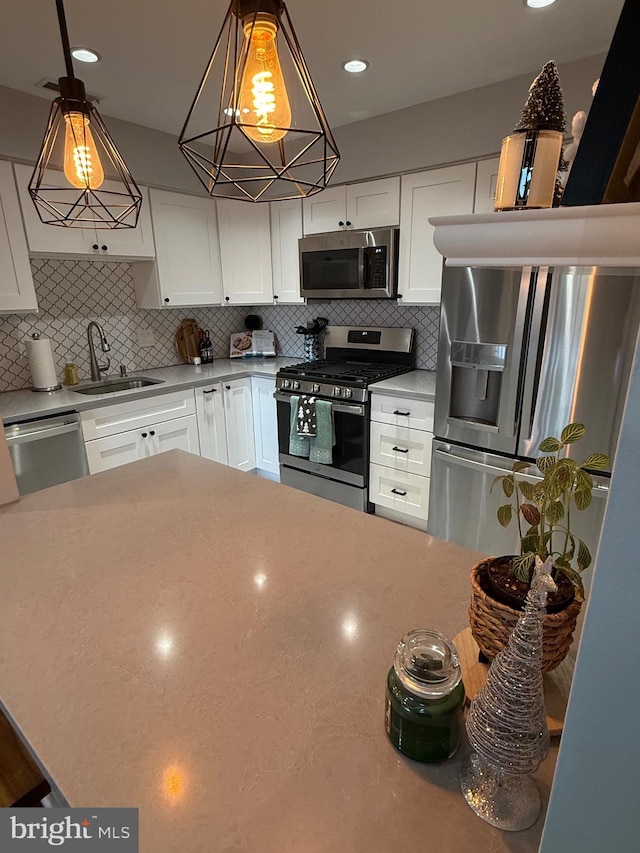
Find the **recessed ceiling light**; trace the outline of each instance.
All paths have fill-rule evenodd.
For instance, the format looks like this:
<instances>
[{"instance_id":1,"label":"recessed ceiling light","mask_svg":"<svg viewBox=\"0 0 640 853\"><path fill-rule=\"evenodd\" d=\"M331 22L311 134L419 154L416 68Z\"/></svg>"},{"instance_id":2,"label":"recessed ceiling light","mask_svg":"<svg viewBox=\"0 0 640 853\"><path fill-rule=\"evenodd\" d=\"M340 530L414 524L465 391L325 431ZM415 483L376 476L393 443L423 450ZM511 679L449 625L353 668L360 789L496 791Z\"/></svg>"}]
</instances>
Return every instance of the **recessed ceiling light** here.
<instances>
[{"instance_id":1,"label":"recessed ceiling light","mask_svg":"<svg viewBox=\"0 0 640 853\"><path fill-rule=\"evenodd\" d=\"M551 5L557 1L555 0L524 0L526 6L533 8L542 8Z\"/></svg>"},{"instance_id":2,"label":"recessed ceiling light","mask_svg":"<svg viewBox=\"0 0 640 853\"><path fill-rule=\"evenodd\" d=\"M76 47L71 50L72 57L79 61L87 63L97 63L101 58L99 54L91 49L80 47Z\"/></svg>"},{"instance_id":3,"label":"recessed ceiling light","mask_svg":"<svg viewBox=\"0 0 640 853\"><path fill-rule=\"evenodd\" d=\"M363 72L368 68L369 64L367 61L357 59L353 59L348 61L344 62L342 66L344 70L350 73L359 73Z\"/></svg>"}]
</instances>

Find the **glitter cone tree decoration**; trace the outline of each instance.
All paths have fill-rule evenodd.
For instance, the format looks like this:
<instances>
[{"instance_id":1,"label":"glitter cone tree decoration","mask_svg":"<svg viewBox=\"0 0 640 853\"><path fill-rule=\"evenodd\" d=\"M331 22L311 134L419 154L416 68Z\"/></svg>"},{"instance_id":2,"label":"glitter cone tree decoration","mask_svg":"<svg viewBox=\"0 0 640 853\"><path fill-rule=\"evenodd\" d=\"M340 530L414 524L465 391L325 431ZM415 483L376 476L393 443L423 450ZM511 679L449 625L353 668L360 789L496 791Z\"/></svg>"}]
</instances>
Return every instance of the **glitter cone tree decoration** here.
<instances>
[{"instance_id":1,"label":"glitter cone tree decoration","mask_svg":"<svg viewBox=\"0 0 640 853\"><path fill-rule=\"evenodd\" d=\"M495 210L542 208L559 204L562 192L562 187L558 175L567 168L562 156L562 144L566 123L563 98L556 63L549 60L532 83L520 119L514 129L514 133L503 140L496 190Z\"/></svg>"},{"instance_id":2,"label":"glitter cone tree decoration","mask_svg":"<svg viewBox=\"0 0 640 853\"><path fill-rule=\"evenodd\" d=\"M466 725L470 742L475 752L463 765L461 773L461 787L467 802L478 815L491 824L507 830L522 830L532 825L540 813L540 797L536 785L528 775L537 769L549 751L549 736L544 705L542 673L542 632L548 591L556 588L551 575L552 564L551 557L543 564L538 557L535 573L525 606L507 645L495 658L489 670L486 683L471 704Z\"/></svg>"}]
</instances>

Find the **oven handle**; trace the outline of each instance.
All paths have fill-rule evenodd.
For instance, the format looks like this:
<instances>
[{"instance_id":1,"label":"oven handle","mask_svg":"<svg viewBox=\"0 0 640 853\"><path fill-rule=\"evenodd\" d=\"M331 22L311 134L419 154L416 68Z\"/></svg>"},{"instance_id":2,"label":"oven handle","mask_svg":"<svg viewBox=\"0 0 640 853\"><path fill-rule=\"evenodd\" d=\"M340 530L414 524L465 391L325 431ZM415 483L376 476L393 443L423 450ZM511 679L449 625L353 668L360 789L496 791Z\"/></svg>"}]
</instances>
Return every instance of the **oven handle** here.
<instances>
[{"instance_id":1,"label":"oven handle","mask_svg":"<svg viewBox=\"0 0 640 853\"><path fill-rule=\"evenodd\" d=\"M365 405L350 404L339 402L330 401L334 412L352 414L352 415L364 417L365 415ZM289 403L292 396L297 396L295 395L286 394L275 392L273 396L277 401Z\"/></svg>"}]
</instances>

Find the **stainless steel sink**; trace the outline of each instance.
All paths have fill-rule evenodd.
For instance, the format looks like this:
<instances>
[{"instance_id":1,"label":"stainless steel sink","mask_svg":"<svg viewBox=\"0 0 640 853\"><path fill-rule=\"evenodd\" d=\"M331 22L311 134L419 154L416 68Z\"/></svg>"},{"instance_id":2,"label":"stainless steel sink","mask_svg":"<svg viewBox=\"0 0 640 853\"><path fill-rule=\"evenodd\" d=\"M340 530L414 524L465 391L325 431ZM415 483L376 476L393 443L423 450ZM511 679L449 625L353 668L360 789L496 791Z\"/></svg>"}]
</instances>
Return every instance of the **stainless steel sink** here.
<instances>
[{"instance_id":1,"label":"stainless steel sink","mask_svg":"<svg viewBox=\"0 0 640 853\"><path fill-rule=\"evenodd\" d=\"M77 393L89 395L94 395L116 393L164 383L164 380L152 379L146 377L132 376L133 377L108 379L98 382L87 383L79 387L71 389Z\"/></svg>"}]
</instances>

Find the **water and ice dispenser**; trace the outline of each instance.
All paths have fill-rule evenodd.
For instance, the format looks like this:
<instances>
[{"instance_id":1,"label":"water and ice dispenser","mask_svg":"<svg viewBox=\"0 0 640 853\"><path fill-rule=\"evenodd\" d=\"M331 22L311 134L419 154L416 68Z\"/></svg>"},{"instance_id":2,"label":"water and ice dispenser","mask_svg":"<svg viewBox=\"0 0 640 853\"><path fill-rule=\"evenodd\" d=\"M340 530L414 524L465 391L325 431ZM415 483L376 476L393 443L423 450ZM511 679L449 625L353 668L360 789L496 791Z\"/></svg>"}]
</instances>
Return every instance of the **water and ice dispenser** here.
<instances>
[{"instance_id":1,"label":"water and ice dispenser","mask_svg":"<svg viewBox=\"0 0 640 853\"><path fill-rule=\"evenodd\" d=\"M503 375L506 361L507 346L503 344L477 343L465 341L452 341L450 358L451 366L451 388L448 418L467 422L479 428L497 431Z\"/></svg>"}]
</instances>

